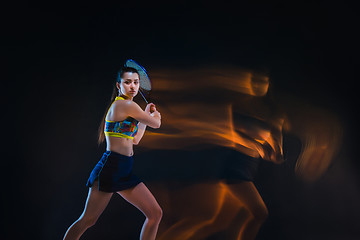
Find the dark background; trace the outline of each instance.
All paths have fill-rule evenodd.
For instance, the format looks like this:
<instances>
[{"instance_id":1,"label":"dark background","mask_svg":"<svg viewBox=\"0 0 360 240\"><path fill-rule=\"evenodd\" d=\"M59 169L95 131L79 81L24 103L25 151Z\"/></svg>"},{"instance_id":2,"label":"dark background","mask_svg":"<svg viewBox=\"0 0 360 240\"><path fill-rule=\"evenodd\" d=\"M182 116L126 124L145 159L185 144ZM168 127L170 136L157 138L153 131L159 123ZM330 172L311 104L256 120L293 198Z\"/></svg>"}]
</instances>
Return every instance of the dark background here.
<instances>
[{"instance_id":1,"label":"dark background","mask_svg":"<svg viewBox=\"0 0 360 240\"><path fill-rule=\"evenodd\" d=\"M174 3L134 2L113 4L93 3L16 2L2 9L2 44L5 72L2 82L3 123L4 135L2 166L3 175L2 208L4 222L2 226L4 235L10 239L21 239L32 237L39 239L60 239L67 228L81 213L87 190L84 184L91 169L103 152L103 146L97 147L97 129L112 90L112 85L119 67L125 59L132 58L144 64L151 75L151 69L168 68L186 68L216 64L229 64L268 73L275 93L284 93L319 108L329 110L340 119L344 132L341 148L326 174L315 183L305 183L294 176L293 167L299 147L295 137L285 135L285 150L290 157L288 163L278 166L263 162L256 183L271 214L259 233L259 239L358 239L360 218L359 165L355 150L357 123L353 116L357 111L358 80L355 70L358 39L356 35L358 25L355 7L346 1L268 1L264 3L253 1L234 3L229 2L185 1ZM95 229L88 230L86 239L98 239L100 235L107 239L118 238L123 221L128 224L128 239L136 239L142 218L141 214L118 199L111 203ZM137 165L151 186L152 176L146 172L141 153ZM154 152L154 164L160 164L156 156L167 158L172 152ZM188 153L177 151L175 162ZM133 223L128 219L133 215Z\"/></svg>"}]
</instances>

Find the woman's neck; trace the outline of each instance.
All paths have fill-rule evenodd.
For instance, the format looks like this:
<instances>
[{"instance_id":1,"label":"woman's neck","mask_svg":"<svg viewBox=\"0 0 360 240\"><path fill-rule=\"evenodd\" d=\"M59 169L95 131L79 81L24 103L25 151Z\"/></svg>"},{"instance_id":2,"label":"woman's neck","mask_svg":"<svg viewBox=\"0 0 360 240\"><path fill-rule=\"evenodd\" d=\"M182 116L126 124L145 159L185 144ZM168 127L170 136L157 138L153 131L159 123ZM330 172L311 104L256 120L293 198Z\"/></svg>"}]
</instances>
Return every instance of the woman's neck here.
<instances>
[{"instance_id":1,"label":"woman's neck","mask_svg":"<svg viewBox=\"0 0 360 240\"><path fill-rule=\"evenodd\" d=\"M131 100L132 102L133 98L131 98L125 95L122 94L118 96L121 97L125 99L126 100Z\"/></svg>"}]
</instances>

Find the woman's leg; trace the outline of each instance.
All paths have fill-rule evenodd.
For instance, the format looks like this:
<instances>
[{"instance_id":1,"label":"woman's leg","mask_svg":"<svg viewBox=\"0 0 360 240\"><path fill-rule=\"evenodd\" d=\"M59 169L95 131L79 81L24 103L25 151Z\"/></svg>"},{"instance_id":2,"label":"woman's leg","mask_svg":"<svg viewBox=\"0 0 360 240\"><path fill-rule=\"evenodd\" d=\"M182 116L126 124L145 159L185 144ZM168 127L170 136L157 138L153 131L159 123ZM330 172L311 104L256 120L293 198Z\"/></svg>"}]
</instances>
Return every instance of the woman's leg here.
<instances>
[{"instance_id":1,"label":"woman's leg","mask_svg":"<svg viewBox=\"0 0 360 240\"><path fill-rule=\"evenodd\" d=\"M79 219L74 222L69 228L65 234L63 240L78 240L81 236L89 227L93 226L108 204L109 200L110 200L113 193L102 192L98 190L97 184L94 184L92 188L90 188L84 210L82 214Z\"/></svg>"},{"instance_id":2,"label":"woman's leg","mask_svg":"<svg viewBox=\"0 0 360 240\"><path fill-rule=\"evenodd\" d=\"M235 184L229 184L228 186L230 191L241 203L250 213L249 217L241 228L240 230L238 240L254 240L261 226L266 219L268 215L268 211L266 206L257 190L255 186L252 182L242 182Z\"/></svg>"},{"instance_id":3,"label":"woman's leg","mask_svg":"<svg viewBox=\"0 0 360 240\"><path fill-rule=\"evenodd\" d=\"M154 197L147 187L146 187L144 183L141 183L133 188L121 191L117 193L123 197L123 198L136 207L145 215L146 219L142 228L140 236L140 240L154 240L156 236L159 224L161 220L162 216L162 210Z\"/></svg>"}]
</instances>

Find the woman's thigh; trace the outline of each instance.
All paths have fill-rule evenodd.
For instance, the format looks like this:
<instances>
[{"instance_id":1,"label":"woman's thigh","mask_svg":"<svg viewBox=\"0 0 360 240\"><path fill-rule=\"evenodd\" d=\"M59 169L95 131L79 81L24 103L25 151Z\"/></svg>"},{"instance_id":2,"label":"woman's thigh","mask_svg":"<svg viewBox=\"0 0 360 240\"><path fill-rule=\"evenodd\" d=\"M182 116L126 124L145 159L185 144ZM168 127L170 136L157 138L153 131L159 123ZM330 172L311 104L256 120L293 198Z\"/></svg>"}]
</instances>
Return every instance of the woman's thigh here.
<instances>
[{"instance_id":1,"label":"woman's thigh","mask_svg":"<svg viewBox=\"0 0 360 240\"><path fill-rule=\"evenodd\" d=\"M133 188L120 191L117 193L121 196L127 201L139 209L139 210L143 212L146 217L152 217L152 216L161 214L161 209L155 198L148 188L147 188L145 184L141 182Z\"/></svg>"},{"instance_id":2,"label":"woman's thigh","mask_svg":"<svg viewBox=\"0 0 360 240\"><path fill-rule=\"evenodd\" d=\"M99 191L97 186L97 182L95 182L93 186L89 189L89 191L84 210L81 216L81 218L88 218L97 219L101 214L107 206L113 194L114 193L110 193Z\"/></svg>"}]
</instances>

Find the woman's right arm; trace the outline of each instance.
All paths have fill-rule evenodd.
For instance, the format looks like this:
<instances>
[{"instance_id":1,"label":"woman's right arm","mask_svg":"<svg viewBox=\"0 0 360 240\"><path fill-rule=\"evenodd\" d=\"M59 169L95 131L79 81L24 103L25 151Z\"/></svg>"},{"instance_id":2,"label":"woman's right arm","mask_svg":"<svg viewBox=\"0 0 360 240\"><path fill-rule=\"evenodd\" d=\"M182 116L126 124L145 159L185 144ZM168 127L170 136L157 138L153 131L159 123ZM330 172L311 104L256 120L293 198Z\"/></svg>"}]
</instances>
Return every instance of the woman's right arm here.
<instances>
[{"instance_id":1,"label":"woman's right arm","mask_svg":"<svg viewBox=\"0 0 360 240\"><path fill-rule=\"evenodd\" d=\"M127 115L150 127L155 128L159 128L161 124L161 116L159 112L155 111L150 114L142 110L138 104L132 101L127 101L125 105L123 110L125 111Z\"/></svg>"}]
</instances>

